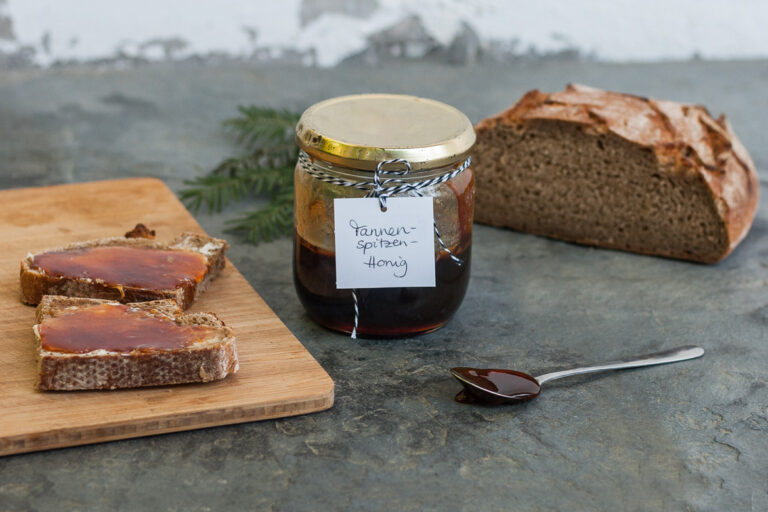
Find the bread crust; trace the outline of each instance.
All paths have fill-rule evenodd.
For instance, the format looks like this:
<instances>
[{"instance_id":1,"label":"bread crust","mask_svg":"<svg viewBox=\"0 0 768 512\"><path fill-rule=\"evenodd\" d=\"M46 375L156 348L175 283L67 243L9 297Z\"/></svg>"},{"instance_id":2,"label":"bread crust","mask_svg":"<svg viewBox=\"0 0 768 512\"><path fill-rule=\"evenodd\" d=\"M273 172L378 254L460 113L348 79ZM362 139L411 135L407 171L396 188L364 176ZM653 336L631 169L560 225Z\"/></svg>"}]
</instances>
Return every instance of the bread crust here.
<instances>
[{"instance_id":1,"label":"bread crust","mask_svg":"<svg viewBox=\"0 0 768 512\"><path fill-rule=\"evenodd\" d=\"M20 271L21 297L22 302L32 305L38 304L44 295L59 295L73 297L87 297L112 300L128 303L168 299L176 301L182 309L186 309L207 289L211 282L223 269L226 261L225 252L229 246L224 240L197 234L184 232L169 242L158 242L144 238L127 238L119 237L100 239L74 243L63 247L49 249L41 252L48 252L97 247L118 246L188 251L202 254L206 258L207 270L201 282L188 282L175 289L157 290L124 286L115 286L96 279L62 277L52 276L41 270L32 267L35 254L29 254L21 263Z\"/></svg>"},{"instance_id":2,"label":"bread crust","mask_svg":"<svg viewBox=\"0 0 768 512\"><path fill-rule=\"evenodd\" d=\"M38 356L38 375L36 386L39 390L54 391L97 390L141 387L213 381L225 378L228 374L237 372L239 368L234 332L212 313L193 313L183 314L177 303L171 300L161 300L130 304L132 308L140 309L153 315L168 318L182 325L208 325L217 329L220 333L215 339L205 343L181 349L149 351L145 350L126 353L99 351L81 354L44 351L38 331L38 326L47 319L79 309L101 304L119 304L119 302L97 299L56 296L44 296L37 309L34 329Z\"/></svg>"},{"instance_id":3,"label":"bread crust","mask_svg":"<svg viewBox=\"0 0 768 512\"><path fill-rule=\"evenodd\" d=\"M534 123L546 121L579 124L589 133L602 134L609 133L653 152L658 162L659 170L673 176L691 172L698 175L710 191L710 207L717 212L728 238L723 251L715 257L707 260L697 259L685 254L667 254L649 250L636 252L711 263L719 261L731 253L746 235L753 221L759 200L759 181L751 158L733 131L726 117L713 118L705 107L651 99L571 84L563 92L543 93L537 90L529 91L511 108L497 115L484 119L475 126L478 138L478 151L482 151L483 136L500 125L511 126L523 131ZM478 199L476 218L478 222L508 227L494 219L482 203L482 168L476 164ZM570 240L577 243L623 249L600 240ZM557 238L565 238L555 233L536 233Z\"/></svg>"}]
</instances>

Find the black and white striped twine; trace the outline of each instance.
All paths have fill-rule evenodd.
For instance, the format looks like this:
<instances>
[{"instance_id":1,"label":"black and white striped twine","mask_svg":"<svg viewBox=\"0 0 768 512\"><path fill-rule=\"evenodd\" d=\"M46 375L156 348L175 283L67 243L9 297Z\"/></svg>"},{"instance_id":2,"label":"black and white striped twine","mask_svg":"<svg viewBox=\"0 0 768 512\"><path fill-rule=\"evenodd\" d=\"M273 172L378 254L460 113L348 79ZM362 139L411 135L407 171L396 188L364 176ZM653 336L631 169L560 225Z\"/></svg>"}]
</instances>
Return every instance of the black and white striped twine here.
<instances>
[{"instance_id":1,"label":"black and white striped twine","mask_svg":"<svg viewBox=\"0 0 768 512\"><path fill-rule=\"evenodd\" d=\"M372 181L349 181L334 176L314 165L309 157L304 151L300 151L298 161L303 171L321 181L338 186L367 190L365 197L374 197L378 199L382 211L386 211L387 207L386 202L388 198L397 194L412 193L422 198L421 189L449 181L465 171L472 164L470 156L457 167L449 172L427 180L412 182L403 179L411 170L411 165L406 159L392 159L379 162L374 172ZM463 265L463 261L451 252L444 242L435 222L433 221L435 235L441 249L458 265ZM359 319L359 307L356 289L352 289L352 294L354 305L354 323L351 338L356 339ZM383 169L382 167L393 164L402 164L406 168L400 171ZM381 179L381 175L398 177Z\"/></svg>"}]
</instances>

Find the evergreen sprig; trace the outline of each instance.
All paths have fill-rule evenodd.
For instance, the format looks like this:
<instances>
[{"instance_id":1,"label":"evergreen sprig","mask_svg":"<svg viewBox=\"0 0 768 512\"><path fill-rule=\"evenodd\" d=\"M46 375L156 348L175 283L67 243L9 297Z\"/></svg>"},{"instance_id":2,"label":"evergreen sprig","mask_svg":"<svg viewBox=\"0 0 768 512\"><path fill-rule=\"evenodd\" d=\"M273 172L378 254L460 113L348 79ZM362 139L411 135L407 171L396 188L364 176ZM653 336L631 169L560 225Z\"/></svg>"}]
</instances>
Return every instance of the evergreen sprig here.
<instances>
[{"instance_id":1,"label":"evergreen sprig","mask_svg":"<svg viewBox=\"0 0 768 512\"><path fill-rule=\"evenodd\" d=\"M249 197L262 197L270 199L265 206L228 222L229 227L227 231L244 235L245 239L254 244L275 239L291 232L293 223L293 174L298 152L294 139L294 127L300 115L289 111L253 106L240 107L238 117L224 121L224 126L234 133L239 144L245 147L247 153L241 156L225 159L207 174L185 182L186 188L179 193L181 198L195 213L205 206L210 213L219 212L228 204Z\"/></svg>"},{"instance_id":2,"label":"evergreen sprig","mask_svg":"<svg viewBox=\"0 0 768 512\"><path fill-rule=\"evenodd\" d=\"M271 144L279 144L287 140L292 141L294 136L294 131L299 115L288 110L254 106L238 106L239 116L224 121L223 125L236 133L238 142L250 150L255 150Z\"/></svg>"},{"instance_id":3,"label":"evergreen sprig","mask_svg":"<svg viewBox=\"0 0 768 512\"><path fill-rule=\"evenodd\" d=\"M269 207L249 212L238 218L227 222L231 227L227 231L241 234L250 243L257 244L261 241L273 240L290 232L293 227L293 193L278 196L277 201L272 201Z\"/></svg>"}]
</instances>

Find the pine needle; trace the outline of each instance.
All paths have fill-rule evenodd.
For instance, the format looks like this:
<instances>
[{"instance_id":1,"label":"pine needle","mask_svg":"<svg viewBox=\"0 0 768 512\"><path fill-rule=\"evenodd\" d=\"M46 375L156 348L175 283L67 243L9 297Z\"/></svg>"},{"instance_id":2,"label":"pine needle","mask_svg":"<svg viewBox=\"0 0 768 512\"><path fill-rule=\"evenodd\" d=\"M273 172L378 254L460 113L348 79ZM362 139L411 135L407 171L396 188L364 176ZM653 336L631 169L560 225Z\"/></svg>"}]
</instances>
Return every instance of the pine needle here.
<instances>
[{"instance_id":1,"label":"pine needle","mask_svg":"<svg viewBox=\"0 0 768 512\"><path fill-rule=\"evenodd\" d=\"M224 121L224 126L235 132L238 143L253 151L275 143L293 139L295 126L299 118L298 114L288 111L255 106L239 107L240 116Z\"/></svg>"},{"instance_id":2,"label":"pine needle","mask_svg":"<svg viewBox=\"0 0 768 512\"><path fill-rule=\"evenodd\" d=\"M243 235L245 240L255 245L262 241L270 241L290 233L293 227L293 200L292 196L287 201L282 198L272 200L266 207L248 213L241 217L227 222L231 226L225 231Z\"/></svg>"},{"instance_id":3,"label":"pine needle","mask_svg":"<svg viewBox=\"0 0 768 512\"><path fill-rule=\"evenodd\" d=\"M236 176L218 175L207 175L191 180L184 181L189 187L181 191L180 196L182 200L187 203L192 210L198 211L204 202L207 207L209 213L221 211L224 205L234 200L239 200L244 196L247 191L247 182L241 178Z\"/></svg>"},{"instance_id":4,"label":"pine needle","mask_svg":"<svg viewBox=\"0 0 768 512\"><path fill-rule=\"evenodd\" d=\"M264 241L270 241L293 231L293 175L298 153L294 140L294 127L300 115L290 111L253 106L240 106L240 116L225 121L224 125L235 134L238 143L245 147L247 153L241 156L225 159L207 174L184 182L187 187L180 192L180 199L195 213L205 206L209 213L219 212L229 203L251 197L267 197L271 200L265 207L228 222L228 232L243 234L246 240L254 244Z\"/></svg>"}]
</instances>

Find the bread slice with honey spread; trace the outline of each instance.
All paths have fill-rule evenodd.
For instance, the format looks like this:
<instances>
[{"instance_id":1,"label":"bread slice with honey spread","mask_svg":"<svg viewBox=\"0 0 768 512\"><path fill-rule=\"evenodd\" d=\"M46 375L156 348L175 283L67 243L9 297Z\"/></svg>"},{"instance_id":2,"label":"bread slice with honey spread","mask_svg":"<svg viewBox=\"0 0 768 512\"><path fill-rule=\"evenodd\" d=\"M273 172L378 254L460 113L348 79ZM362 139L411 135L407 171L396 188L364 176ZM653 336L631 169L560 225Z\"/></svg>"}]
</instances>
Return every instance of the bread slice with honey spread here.
<instances>
[{"instance_id":1,"label":"bread slice with honey spread","mask_svg":"<svg viewBox=\"0 0 768 512\"><path fill-rule=\"evenodd\" d=\"M57 295L108 299L125 303L172 298L183 309L188 308L225 266L226 241L193 233L183 233L169 242L162 243L152 240L154 233L140 225L125 236L80 242L34 254L29 254L21 263L20 277L22 301L29 304L38 304L44 295Z\"/></svg>"},{"instance_id":2,"label":"bread slice with honey spread","mask_svg":"<svg viewBox=\"0 0 768 512\"><path fill-rule=\"evenodd\" d=\"M211 313L184 313L174 300L162 300L124 304L114 301L46 295L42 298L37 309L34 329L38 356L37 389L63 391L129 388L212 381L222 379L239 369L234 331Z\"/></svg>"}]
</instances>

